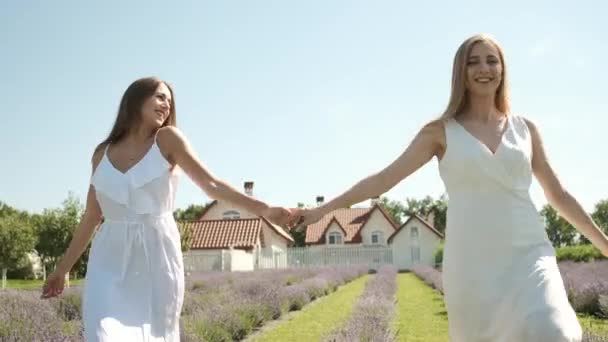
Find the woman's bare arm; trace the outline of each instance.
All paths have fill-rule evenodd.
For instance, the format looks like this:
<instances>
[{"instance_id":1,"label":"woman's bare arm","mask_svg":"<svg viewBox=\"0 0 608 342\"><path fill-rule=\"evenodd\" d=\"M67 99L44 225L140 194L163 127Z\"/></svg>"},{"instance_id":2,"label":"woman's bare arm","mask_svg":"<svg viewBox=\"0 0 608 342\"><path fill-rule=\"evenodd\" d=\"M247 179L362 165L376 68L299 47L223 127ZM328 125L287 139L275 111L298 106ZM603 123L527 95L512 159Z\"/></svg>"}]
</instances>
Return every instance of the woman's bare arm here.
<instances>
[{"instance_id":1,"label":"woman's bare arm","mask_svg":"<svg viewBox=\"0 0 608 342\"><path fill-rule=\"evenodd\" d=\"M547 157L540 134L535 124L528 120L525 121L531 133L532 139L532 168L535 176L543 189L548 202L570 223L580 232L592 242L604 255L608 256L608 239L592 219L585 211L578 201L568 192L559 180Z\"/></svg>"},{"instance_id":2,"label":"woman's bare arm","mask_svg":"<svg viewBox=\"0 0 608 342\"><path fill-rule=\"evenodd\" d=\"M282 226L288 223L290 212L286 209L274 207L269 207L266 203L239 191L214 175L208 170L198 158L184 135L175 127L164 127L159 130L158 137L159 145L168 151L169 158L183 169L188 176L209 196L215 199L227 201L252 213L259 216L263 216Z\"/></svg>"}]
</instances>

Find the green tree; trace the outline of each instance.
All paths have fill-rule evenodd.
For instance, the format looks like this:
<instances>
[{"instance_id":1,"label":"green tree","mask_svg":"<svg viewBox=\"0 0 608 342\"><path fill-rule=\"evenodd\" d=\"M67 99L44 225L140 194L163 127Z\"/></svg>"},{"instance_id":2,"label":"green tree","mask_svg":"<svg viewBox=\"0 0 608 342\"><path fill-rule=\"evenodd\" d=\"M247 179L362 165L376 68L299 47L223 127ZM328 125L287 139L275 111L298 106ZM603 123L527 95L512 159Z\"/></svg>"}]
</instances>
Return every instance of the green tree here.
<instances>
[{"instance_id":1,"label":"green tree","mask_svg":"<svg viewBox=\"0 0 608 342\"><path fill-rule=\"evenodd\" d=\"M178 209L174 211L174 217L176 221L197 221L201 216L203 212L212 202L207 203L203 205L190 204L186 209Z\"/></svg>"},{"instance_id":2,"label":"green tree","mask_svg":"<svg viewBox=\"0 0 608 342\"><path fill-rule=\"evenodd\" d=\"M36 249L41 259L45 276L48 266L54 268L58 260L65 252L79 223L83 211L83 207L79 200L71 192L62 204L62 208L49 209L45 209L42 214L36 216L34 219L38 240L36 245ZM88 246L80 259L74 265L73 271L82 277L86 271L86 265L90 246Z\"/></svg>"},{"instance_id":3,"label":"green tree","mask_svg":"<svg viewBox=\"0 0 608 342\"><path fill-rule=\"evenodd\" d=\"M190 250L192 244L193 230L191 225L187 225L186 223L182 221L178 221L177 223L180 235L180 240L182 253Z\"/></svg>"},{"instance_id":4,"label":"green tree","mask_svg":"<svg viewBox=\"0 0 608 342\"><path fill-rule=\"evenodd\" d=\"M593 219L600 227L604 233L608 234L608 200L601 200L596 204L593 212L591 215Z\"/></svg>"},{"instance_id":5,"label":"green tree","mask_svg":"<svg viewBox=\"0 0 608 342\"><path fill-rule=\"evenodd\" d=\"M1 201L0 202L0 218L3 217L15 215L19 214L19 211L13 208L7 204Z\"/></svg>"},{"instance_id":6,"label":"green tree","mask_svg":"<svg viewBox=\"0 0 608 342\"><path fill-rule=\"evenodd\" d=\"M0 202L0 217L13 216L15 216L24 221L30 222L31 216L27 211L23 211L16 209L1 201Z\"/></svg>"},{"instance_id":7,"label":"green tree","mask_svg":"<svg viewBox=\"0 0 608 342\"><path fill-rule=\"evenodd\" d=\"M3 246L0 250L0 267L3 279L2 286L4 289L5 285L5 280L8 269L14 267L27 257L27 254L33 251L36 240L34 232L32 227L28 221L23 219L16 214L0 216L0 246Z\"/></svg>"},{"instance_id":8,"label":"green tree","mask_svg":"<svg viewBox=\"0 0 608 342\"><path fill-rule=\"evenodd\" d=\"M445 231L447 211L447 196L444 194L438 199L428 196L420 200L412 198L407 198L403 215L409 216L416 214L430 221L429 223L433 224L436 229L443 233Z\"/></svg>"},{"instance_id":9,"label":"green tree","mask_svg":"<svg viewBox=\"0 0 608 342\"><path fill-rule=\"evenodd\" d=\"M391 200L383 195L379 200L379 205L390 215L394 222L400 225L403 223L403 217L405 213L406 209L404 205L400 202L395 200Z\"/></svg>"},{"instance_id":10,"label":"green tree","mask_svg":"<svg viewBox=\"0 0 608 342\"><path fill-rule=\"evenodd\" d=\"M305 242L306 236L306 230L303 229L299 231L294 228L289 230L289 233L294 240L294 247L302 247L306 246ZM303 209L307 207L303 202L298 202L297 204L297 208L299 209Z\"/></svg>"},{"instance_id":11,"label":"green tree","mask_svg":"<svg viewBox=\"0 0 608 342\"><path fill-rule=\"evenodd\" d=\"M558 213L550 204L546 204L542 209L540 213L544 218L545 222L545 228L548 236L555 248L574 245L574 242L577 235L577 232L574 227L558 214Z\"/></svg>"},{"instance_id":12,"label":"green tree","mask_svg":"<svg viewBox=\"0 0 608 342\"><path fill-rule=\"evenodd\" d=\"M595 205L594 210L591 214L591 216L594 221L600 228L605 234L608 234L608 200L601 200ZM580 234L580 244L590 244L590 242L587 238Z\"/></svg>"}]
</instances>

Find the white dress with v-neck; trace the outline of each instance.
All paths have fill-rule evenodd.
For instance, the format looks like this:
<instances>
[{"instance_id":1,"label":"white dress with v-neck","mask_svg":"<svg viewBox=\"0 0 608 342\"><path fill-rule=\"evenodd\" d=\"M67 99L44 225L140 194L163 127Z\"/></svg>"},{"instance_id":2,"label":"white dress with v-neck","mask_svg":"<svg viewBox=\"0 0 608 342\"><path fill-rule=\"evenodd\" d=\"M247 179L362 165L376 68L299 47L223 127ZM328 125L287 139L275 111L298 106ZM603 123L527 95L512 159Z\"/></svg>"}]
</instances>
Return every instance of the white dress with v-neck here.
<instances>
[{"instance_id":1,"label":"white dress with v-neck","mask_svg":"<svg viewBox=\"0 0 608 342\"><path fill-rule=\"evenodd\" d=\"M566 342L581 341L581 328L567 297L555 257L555 252L546 234L543 222L529 194L532 177L531 159L532 153L531 136L525 119L509 114L506 128L496 150L492 151L454 119L446 120L445 129L447 150L439 163L439 170L449 197L443 269L443 281L448 318L450 341L455 342Z\"/></svg>"},{"instance_id":2,"label":"white dress with v-neck","mask_svg":"<svg viewBox=\"0 0 608 342\"><path fill-rule=\"evenodd\" d=\"M174 199L177 182L176 172L162 154L155 140L153 144L141 160L125 172L119 171L108 158L107 150L92 176L91 183L94 187L104 220L92 242L83 294L83 322L86 341L124 342L155 341L176 342L180 341L179 320L184 294L184 275L179 233L173 217Z\"/></svg>"}]
</instances>

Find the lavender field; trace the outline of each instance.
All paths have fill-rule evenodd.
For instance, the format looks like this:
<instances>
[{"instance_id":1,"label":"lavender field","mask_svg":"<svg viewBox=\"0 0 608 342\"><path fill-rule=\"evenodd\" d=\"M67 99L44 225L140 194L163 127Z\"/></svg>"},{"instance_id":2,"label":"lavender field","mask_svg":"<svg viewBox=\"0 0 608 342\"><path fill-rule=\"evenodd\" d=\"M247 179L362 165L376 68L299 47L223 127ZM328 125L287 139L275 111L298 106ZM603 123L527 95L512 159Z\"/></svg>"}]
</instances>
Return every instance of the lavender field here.
<instances>
[{"instance_id":1,"label":"lavender field","mask_svg":"<svg viewBox=\"0 0 608 342\"><path fill-rule=\"evenodd\" d=\"M272 320L281 324L283 316L292 311L307 310L307 305L334 292L339 288L368 273L368 267L269 270L265 271L223 273L219 272L203 273L188 277L186 285L187 290L181 321L182 341L239 341L247 338ZM61 297L48 300L39 300L39 290L0 290L0 341L82 341L80 288L70 288ZM353 308L346 320L333 326L314 340L338 342L354 341L383 342L403 340L391 325L395 312L397 292L407 290L397 287L396 279L397 269L386 265L362 283L361 292L352 297ZM594 322L607 328L608 304L608 260L589 263L563 262L559 265L571 303L580 316L583 325L586 329L585 341L608 342L608 330L588 329L587 317L593 317ZM443 291L441 273L435 268L420 266L413 269L414 274L439 292ZM325 305L322 298L317 307Z\"/></svg>"},{"instance_id":2,"label":"lavender field","mask_svg":"<svg viewBox=\"0 0 608 342\"><path fill-rule=\"evenodd\" d=\"M368 269L364 266L345 268L292 269L276 271L264 271L236 273L206 273L190 277L187 281L187 289L182 316L182 341L236 341L241 340L255 329L270 320L276 319L287 312L300 309L310 302L334 291L340 286L353 280L367 273ZM40 292L36 290L10 290L0 291L0 341L50 341L82 341L82 331L79 288L67 289L61 297L43 301L39 299Z\"/></svg>"},{"instance_id":3,"label":"lavender field","mask_svg":"<svg viewBox=\"0 0 608 342\"><path fill-rule=\"evenodd\" d=\"M604 331L608 325L608 260L601 260L592 262L580 263L570 261L560 262L559 267L571 305L583 320L582 324L587 333L584 341L589 341L608 342L608 331ZM443 293L443 289L441 272L431 267L425 266L418 266L411 269L415 274L426 283L433 288ZM596 332L596 328L593 327L593 322L599 322L602 326L597 330L602 332Z\"/></svg>"}]
</instances>

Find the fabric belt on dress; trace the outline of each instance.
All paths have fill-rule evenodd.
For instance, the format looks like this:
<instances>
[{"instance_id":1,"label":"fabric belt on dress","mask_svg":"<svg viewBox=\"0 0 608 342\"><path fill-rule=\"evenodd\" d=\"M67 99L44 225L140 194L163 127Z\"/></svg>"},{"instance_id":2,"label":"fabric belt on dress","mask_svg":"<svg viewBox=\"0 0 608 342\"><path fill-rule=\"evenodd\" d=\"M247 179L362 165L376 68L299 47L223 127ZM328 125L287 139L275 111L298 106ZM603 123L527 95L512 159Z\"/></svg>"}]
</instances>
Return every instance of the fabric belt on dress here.
<instances>
[{"instance_id":1,"label":"fabric belt on dress","mask_svg":"<svg viewBox=\"0 0 608 342\"><path fill-rule=\"evenodd\" d=\"M145 214L134 214L121 218L113 219L115 218L104 219L104 223L119 224L125 226L126 242L123 257L122 267L119 280L124 281L132 251L137 241L143 246L144 255L146 263L147 271L151 270L149 250L148 249L145 241L144 234L145 225L149 225L152 229L156 229L155 225L153 221L171 216L172 218L172 212L167 212L159 215Z\"/></svg>"}]
</instances>

